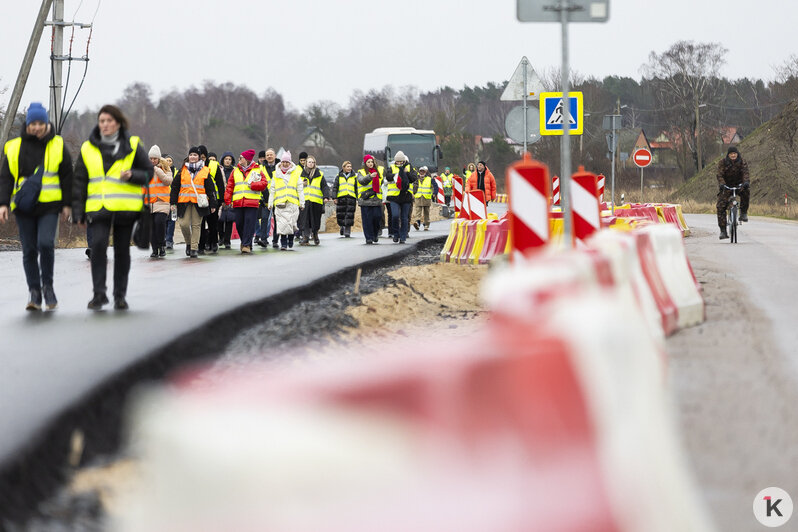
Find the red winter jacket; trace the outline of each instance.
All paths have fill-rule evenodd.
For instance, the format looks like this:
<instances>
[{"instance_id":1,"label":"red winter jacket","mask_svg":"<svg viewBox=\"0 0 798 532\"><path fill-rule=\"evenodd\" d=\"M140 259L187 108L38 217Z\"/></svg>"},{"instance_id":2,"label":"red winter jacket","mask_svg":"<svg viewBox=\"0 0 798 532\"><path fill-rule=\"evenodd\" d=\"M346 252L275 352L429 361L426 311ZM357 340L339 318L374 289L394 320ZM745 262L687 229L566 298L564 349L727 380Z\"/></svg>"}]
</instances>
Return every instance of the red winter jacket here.
<instances>
[{"instance_id":1,"label":"red winter jacket","mask_svg":"<svg viewBox=\"0 0 798 532\"><path fill-rule=\"evenodd\" d=\"M253 161L248 167L242 168L239 164L235 167L244 174L245 181L248 178L251 172L256 172L261 174L261 180L256 182L251 183L250 188L253 192L261 192L268 188L268 178L260 169L259 165ZM232 200L233 193L235 185L235 168L229 176L225 191L224 201L226 205L230 205ZM248 207L258 208L260 199L253 199L243 198L232 203L233 208Z\"/></svg>"}]
</instances>

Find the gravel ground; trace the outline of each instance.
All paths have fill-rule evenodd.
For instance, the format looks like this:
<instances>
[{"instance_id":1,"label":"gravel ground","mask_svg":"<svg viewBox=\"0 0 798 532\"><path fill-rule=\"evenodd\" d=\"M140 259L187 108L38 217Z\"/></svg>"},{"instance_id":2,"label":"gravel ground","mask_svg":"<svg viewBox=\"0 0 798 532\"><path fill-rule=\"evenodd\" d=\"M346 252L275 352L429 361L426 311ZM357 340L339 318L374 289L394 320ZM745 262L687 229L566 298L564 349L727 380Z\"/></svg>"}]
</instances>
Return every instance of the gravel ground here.
<instances>
[{"instance_id":1,"label":"gravel ground","mask_svg":"<svg viewBox=\"0 0 798 532\"><path fill-rule=\"evenodd\" d=\"M688 238L685 242L697 278L704 288L708 320L704 324L678 332L666 342L670 357L670 389L679 414L683 443L701 494L708 505L718 530L728 532L764 530L752 514L753 499L760 490L770 486L782 487L794 497L798 496L798 410L798 387L793 373L785 370L789 365L773 340L769 322L738 282L724 272L724 267L694 248L700 244ZM785 529L798 530L798 525L791 522Z\"/></svg>"}]
</instances>

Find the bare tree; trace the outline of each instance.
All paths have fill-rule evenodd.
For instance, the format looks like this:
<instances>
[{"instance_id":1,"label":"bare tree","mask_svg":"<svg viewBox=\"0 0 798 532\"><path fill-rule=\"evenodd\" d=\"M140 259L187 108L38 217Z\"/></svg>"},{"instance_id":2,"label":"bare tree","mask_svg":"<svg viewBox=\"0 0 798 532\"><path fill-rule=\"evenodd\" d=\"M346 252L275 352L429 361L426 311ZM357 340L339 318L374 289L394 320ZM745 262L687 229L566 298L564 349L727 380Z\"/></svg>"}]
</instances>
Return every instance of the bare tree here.
<instances>
[{"instance_id":1,"label":"bare tree","mask_svg":"<svg viewBox=\"0 0 798 532\"><path fill-rule=\"evenodd\" d=\"M721 96L718 92L721 87L718 76L720 67L725 63L725 55L729 51L718 43L697 43L690 41L678 41L660 55L652 51L649 56L649 62L642 67L643 74L653 83L658 101L671 128L680 134L682 142L695 156L695 168L700 171L703 167L703 157L701 143L701 107L711 100L720 100Z\"/></svg>"}]
</instances>

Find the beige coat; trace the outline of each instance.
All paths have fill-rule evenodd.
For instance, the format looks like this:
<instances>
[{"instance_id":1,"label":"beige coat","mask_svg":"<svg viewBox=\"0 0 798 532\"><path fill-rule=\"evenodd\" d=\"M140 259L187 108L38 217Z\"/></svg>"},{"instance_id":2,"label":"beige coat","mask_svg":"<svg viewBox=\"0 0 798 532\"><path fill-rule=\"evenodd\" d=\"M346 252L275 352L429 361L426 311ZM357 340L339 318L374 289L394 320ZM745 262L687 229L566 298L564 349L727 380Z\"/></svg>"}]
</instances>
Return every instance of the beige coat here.
<instances>
[{"instance_id":1,"label":"beige coat","mask_svg":"<svg viewBox=\"0 0 798 532\"><path fill-rule=\"evenodd\" d=\"M171 173L164 172L158 165L154 167L155 176L166 186L171 186L173 179ZM150 204L151 213L161 213L170 214L170 204L168 200L166 202L160 201Z\"/></svg>"}]
</instances>

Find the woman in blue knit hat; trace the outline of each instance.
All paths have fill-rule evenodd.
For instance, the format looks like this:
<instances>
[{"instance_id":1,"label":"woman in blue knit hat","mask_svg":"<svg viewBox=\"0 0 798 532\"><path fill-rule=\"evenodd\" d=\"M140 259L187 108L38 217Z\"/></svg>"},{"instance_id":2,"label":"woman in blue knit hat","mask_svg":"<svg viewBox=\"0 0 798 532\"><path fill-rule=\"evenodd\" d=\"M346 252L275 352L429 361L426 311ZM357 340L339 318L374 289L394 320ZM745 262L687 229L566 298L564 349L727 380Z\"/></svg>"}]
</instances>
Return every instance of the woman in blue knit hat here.
<instances>
[{"instance_id":1,"label":"woman in blue knit hat","mask_svg":"<svg viewBox=\"0 0 798 532\"><path fill-rule=\"evenodd\" d=\"M20 137L9 140L4 146L4 157L0 171L0 224L8 221L10 211L14 212L19 231L23 254L23 264L29 292L29 298L26 309L32 311L41 310L43 296L46 309L53 310L58 306L53 286L55 238L60 212L67 221L71 216L72 184L72 162L63 140L55 131L42 104L35 102L29 106L26 116L25 128ZM41 186L35 201L28 205L21 199L26 193L18 195L28 178L36 176L27 186L35 185L39 178L41 174Z\"/></svg>"}]
</instances>

